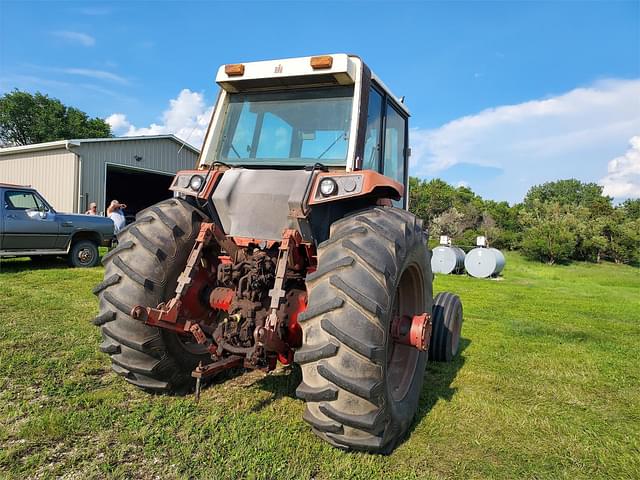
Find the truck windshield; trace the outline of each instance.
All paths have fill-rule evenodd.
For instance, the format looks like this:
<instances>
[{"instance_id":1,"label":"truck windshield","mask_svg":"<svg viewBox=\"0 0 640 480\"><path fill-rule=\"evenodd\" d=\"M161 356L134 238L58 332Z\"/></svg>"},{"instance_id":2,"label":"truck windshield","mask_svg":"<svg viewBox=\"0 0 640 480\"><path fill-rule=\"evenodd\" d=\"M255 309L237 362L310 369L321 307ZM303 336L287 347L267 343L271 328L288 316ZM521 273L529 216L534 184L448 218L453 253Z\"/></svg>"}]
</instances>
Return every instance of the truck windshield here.
<instances>
[{"instance_id":1,"label":"truck windshield","mask_svg":"<svg viewBox=\"0 0 640 480\"><path fill-rule=\"evenodd\" d=\"M217 159L229 164L304 165L312 165L318 162L328 165L344 165L346 161L351 120L353 86L344 87L317 88L309 90L263 93L245 93L231 94L224 119L222 134L217 151Z\"/></svg>"}]
</instances>

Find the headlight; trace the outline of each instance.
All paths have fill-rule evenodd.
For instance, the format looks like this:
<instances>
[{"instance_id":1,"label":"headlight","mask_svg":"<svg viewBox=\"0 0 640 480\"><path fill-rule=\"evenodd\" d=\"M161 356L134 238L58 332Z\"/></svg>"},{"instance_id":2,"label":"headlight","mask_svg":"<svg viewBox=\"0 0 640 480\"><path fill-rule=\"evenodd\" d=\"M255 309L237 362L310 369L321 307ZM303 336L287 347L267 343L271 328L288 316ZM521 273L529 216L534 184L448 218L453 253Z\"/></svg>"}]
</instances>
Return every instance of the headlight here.
<instances>
[{"instance_id":1,"label":"headlight","mask_svg":"<svg viewBox=\"0 0 640 480\"><path fill-rule=\"evenodd\" d=\"M319 189L321 194L326 197L333 195L337 192L338 188L337 184L335 180L331 178L325 178L320 181Z\"/></svg>"},{"instance_id":2,"label":"headlight","mask_svg":"<svg viewBox=\"0 0 640 480\"><path fill-rule=\"evenodd\" d=\"M196 191L200 191L202 187L204 182L204 178L202 176L198 175L193 175L195 176L192 176L189 182L189 186L192 190Z\"/></svg>"}]
</instances>

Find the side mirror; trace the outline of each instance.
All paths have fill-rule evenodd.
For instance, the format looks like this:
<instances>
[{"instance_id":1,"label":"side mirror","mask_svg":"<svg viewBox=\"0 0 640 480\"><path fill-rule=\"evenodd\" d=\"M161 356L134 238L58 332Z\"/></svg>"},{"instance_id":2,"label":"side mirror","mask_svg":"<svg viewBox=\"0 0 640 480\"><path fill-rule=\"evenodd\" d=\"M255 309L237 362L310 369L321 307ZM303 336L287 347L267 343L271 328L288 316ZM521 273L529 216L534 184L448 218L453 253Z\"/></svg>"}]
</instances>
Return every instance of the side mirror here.
<instances>
[{"instance_id":1,"label":"side mirror","mask_svg":"<svg viewBox=\"0 0 640 480\"><path fill-rule=\"evenodd\" d=\"M45 211L40 211L39 213L39 217L42 219L46 219L48 215L49 214Z\"/></svg>"}]
</instances>

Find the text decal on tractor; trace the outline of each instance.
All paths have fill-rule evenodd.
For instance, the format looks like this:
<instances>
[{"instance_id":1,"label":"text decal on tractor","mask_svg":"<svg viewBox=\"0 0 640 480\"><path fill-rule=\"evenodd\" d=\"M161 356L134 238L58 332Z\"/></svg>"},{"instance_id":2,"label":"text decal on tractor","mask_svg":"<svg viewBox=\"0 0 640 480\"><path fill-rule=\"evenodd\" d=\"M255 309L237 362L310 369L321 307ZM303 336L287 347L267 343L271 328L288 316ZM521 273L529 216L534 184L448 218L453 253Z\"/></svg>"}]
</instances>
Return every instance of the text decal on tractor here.
<instances>
[{"instance_id":1,"label":"text decal on tractor","mask_svg":"<svg viewBox=\"0 0 640 480\"><path fill-rule=\"evenodd\" d=\"M100 300L100 312L93 322L103 330L102 350L111 356L113 369L131 383L149 391L187 391L194 383L199 396L201 381L229 368L274 369L277 363L301 365L303 379L295 393L308 404L304 416L316 434L338 448L390 453L408 431L417 408L427 359L450 360L457 352L463 312L458 296L443 293L434 300L427 237L420 220L407 211L408 110L358 57L339 54L221 66L216 79L221 89L197 168L177 173L171 187L175 197L140 212L135 222L118 234L118 246L104 257L105 278L94 290Z\"/></svg>"}]
</instances>

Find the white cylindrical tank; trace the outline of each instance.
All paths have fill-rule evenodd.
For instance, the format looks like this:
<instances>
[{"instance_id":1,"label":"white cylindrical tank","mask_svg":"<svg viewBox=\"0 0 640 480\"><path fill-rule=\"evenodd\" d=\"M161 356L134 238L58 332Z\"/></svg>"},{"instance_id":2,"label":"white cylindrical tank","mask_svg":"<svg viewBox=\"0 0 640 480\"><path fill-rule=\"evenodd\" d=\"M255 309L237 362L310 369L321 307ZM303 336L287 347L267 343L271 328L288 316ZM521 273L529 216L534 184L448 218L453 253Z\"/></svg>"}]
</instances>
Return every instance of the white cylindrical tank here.
<instances>
[{"instance_id":1,"label":"white cylindrical tank","mask_svg":"<svg viewBox=\"0 0 640 480\"><path fill-rule=\"evenodd\" d=\"M479 247L468 252L463 263L468 274L477 278L487 278L493 276L497 276L503 269L505 265L505 257L499 250L492 248L485 248Z\"/></svg>"},{"instance_id":2,"label":"white cylindrical tank","mask_svg":"<svg viewBox=\"0 0 640 480\"><path fill-rule=\"evenodd\" d=\"M464 270L465 254L463 250L457 247L441 245L433 249L431 261L432 272L445 274L456 273L462 273Z\"/></svg>"}]
</instances>

